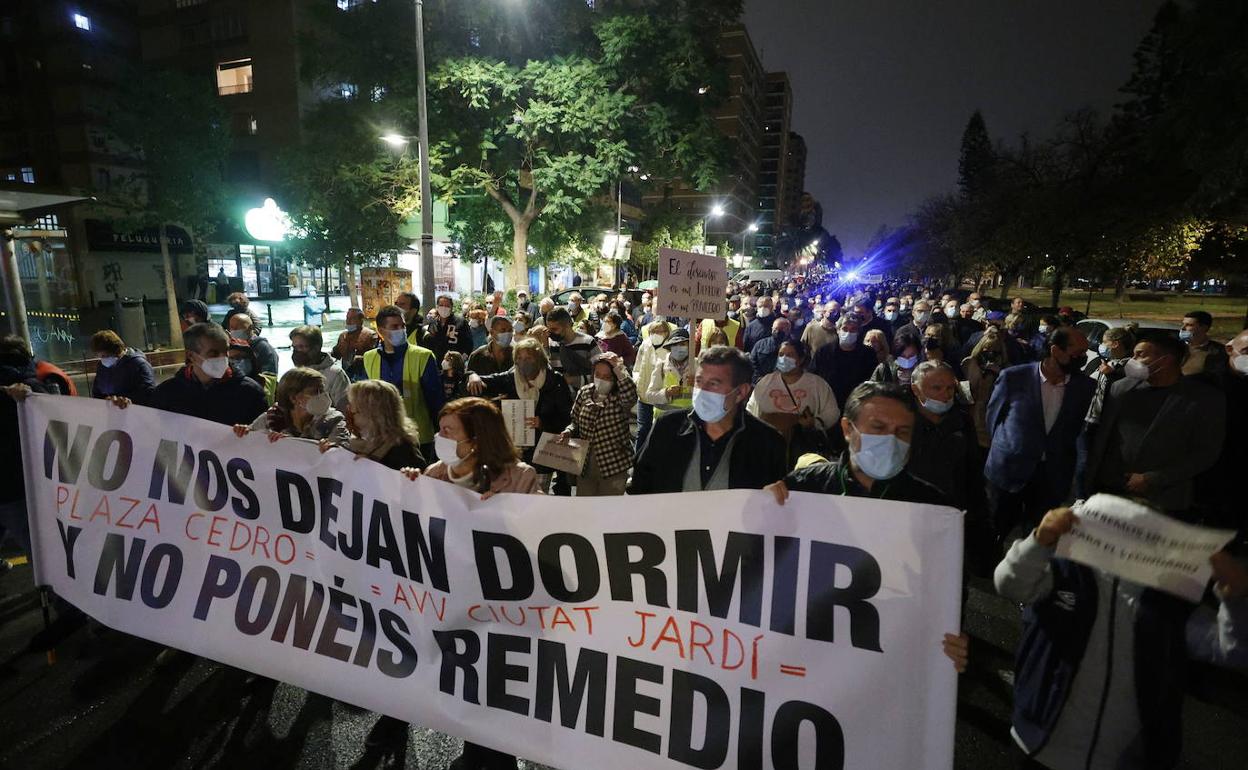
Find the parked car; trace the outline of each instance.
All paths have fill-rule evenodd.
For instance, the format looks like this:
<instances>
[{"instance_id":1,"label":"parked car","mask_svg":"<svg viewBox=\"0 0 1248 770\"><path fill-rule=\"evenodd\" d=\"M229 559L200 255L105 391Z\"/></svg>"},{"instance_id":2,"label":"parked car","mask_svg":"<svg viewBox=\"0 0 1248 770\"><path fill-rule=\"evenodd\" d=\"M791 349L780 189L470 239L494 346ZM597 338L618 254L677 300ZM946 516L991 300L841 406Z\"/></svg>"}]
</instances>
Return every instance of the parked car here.
<instances>
[{"instance_id":1,"label":"parked car","mask_svg":"<svg viewBox=\"0 0 1248 770\"><path fill-rule=\"evenodd\" d=\"M1090 349L1094 351L1099 344L1105 332L1111 328L1118 328L1133 324L1138 326L1137 339L1146 339L1162 336L1177 336L1180 329L1180 324L1159 321L1140 319L1111 319L1089 318L1079 321L1076 325L1087 337Z\"/></svg>"},{"instance_id":2,"label":"parked car","mask_svg":"<svg viewBox=\"0 0 1248 770\"><path fill-rule=\"evenodd\" d=\"M569 297L575 293L580 293L588 306L598 294L605 294L614 299L617 292L609 287L583 285L562 290L550 295L557 306L566 306ZM634 306L640 303L644 292L637 289L625 289L623 292L627 301L631 302Z\"/></svg>"}]
</instances>

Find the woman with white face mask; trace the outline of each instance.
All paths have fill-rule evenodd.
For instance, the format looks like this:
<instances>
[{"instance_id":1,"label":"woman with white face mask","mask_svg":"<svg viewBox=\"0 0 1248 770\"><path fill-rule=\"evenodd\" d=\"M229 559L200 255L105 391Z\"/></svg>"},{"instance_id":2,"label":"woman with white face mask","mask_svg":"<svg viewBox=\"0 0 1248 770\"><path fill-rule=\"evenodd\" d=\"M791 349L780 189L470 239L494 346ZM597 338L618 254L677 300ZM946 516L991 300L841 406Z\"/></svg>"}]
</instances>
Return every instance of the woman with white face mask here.
<instances>
[{"instance_id":1,"label":"woman with white face mask","mask_svg":"<svg viewBox=\"0 0 1248 770\"><path fill-rule=\"evenodd\" d=\"M686 410L692 406L693 367L690 360L690 342L688 333L684 329L676 328L662 344L661 349L666 355L658 360L646 389L645 400L654 406L656 411L660 414L676 410Z\"/></svg>"},{"instance_id":2,"label":"woman with white face mask","mask_svg":"<svg viewBox=\"0 0 1248 770\"><path fill-rule=\"evenodd\" d=\"M775 371L763 376L755 386L747 404L748 411L774 427L785 437L788 446L789 468L803 453L827 450L830 446L826 431L835 427L840 417L840 411L832 388L819 376L806 371L809 358L806 346L798 340L787 340L779 347Z\"/></svg>"},{"instance_id":3,"label":"woman with white face mask","mask_svg":"<svg viewBox=\"0 0 1248 770\"><path fill-rule=\"evenodd\" d=\"M249 425L234 425L234 433L241 438L252 431L267 431L270 443L289 436L327 442L332 446L345 446L350 438L345 416L333 407L325 386L325 379L321 373L308 367L297 367L285 373L278 383L274 405Z\"/></svg>"},{"instance_id":4,"label":"woman with white face mask","mask_svg":"<svg viewBox=\"0 0 1248 770\"><path fill-rule=\"evenodd\" d=\"M662 346L675 327L665 321L659 320L641 328L640 344L637 349L637 357L632 370L632 378L638 394L636 451L640 451L653 424L654 405L646 400L646 391L657 364L667 356Z\"/></svg>"},{"instance_id":5,"label":"woman with white face mask","mask_svg":"<svg viewBox=\"0 0 1248 770\"><path fill-rule=\"evenodd\" d=\"M578 390L573 406L570 424L562 433L559 440L565 442L571 439L586 440L589 446L586 462L576 484L576 496L623 495L634 456L629 428L632 408L637 400L637 391L619 356L610 352L602 352L593 359L593 381Z\"/></svg>"},{"instance_id":6,"label":"woman with white face mask","mask_svg":"<svg viewBox=\"0 0 1248 770\"><path fill-rule=\"evenodd\" d=\"M899 384L907 388L911 383L913 371L923 359L922 340L905 330L901 330L894 336L893 355L889 361L880 364L873 373L871 379L876 382Z\"/></svg>"}]
</instances>

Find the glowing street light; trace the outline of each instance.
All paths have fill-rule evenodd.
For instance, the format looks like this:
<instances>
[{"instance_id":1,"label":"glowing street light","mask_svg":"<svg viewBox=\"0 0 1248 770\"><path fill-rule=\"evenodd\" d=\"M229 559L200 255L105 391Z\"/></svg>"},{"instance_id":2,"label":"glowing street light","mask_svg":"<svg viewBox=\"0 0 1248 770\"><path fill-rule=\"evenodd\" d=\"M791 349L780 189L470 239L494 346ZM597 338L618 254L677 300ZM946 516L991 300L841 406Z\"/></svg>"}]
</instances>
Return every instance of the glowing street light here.
<instances>
[{"instance_id":1,"label":"glowing street light","mask_svg":"<svg viewBox=\"0 0 1248 770\"><path fill-rule=\"evenodd\" d=\"M759 225L753 222L748 225L747 230L753 234L759 230Z\"/></svg>"},{"instance_id":2,"label":"glowing street light","mask_svg":"<svg viewBox=\"0 0 1248 770\"><path fill-rule=\"evenodd\" d=\"M703 246L704 248L707 240L708 223L709 219L721 217L727 212L722 204L715 204L707 215L703 219L703 234L702 236Z\"/></svg>"},{"instance_id":3,"label":"glowing street light","mask_svg":"<svg viewBox=\"0 0 1248 770\"><path fill-rule=\"evenodd\" d=\"M403 148L411 142L407 137L394 133L387 133L380 137L381 140L392 147L397 148Z\"/></svg>"}]
</instances>

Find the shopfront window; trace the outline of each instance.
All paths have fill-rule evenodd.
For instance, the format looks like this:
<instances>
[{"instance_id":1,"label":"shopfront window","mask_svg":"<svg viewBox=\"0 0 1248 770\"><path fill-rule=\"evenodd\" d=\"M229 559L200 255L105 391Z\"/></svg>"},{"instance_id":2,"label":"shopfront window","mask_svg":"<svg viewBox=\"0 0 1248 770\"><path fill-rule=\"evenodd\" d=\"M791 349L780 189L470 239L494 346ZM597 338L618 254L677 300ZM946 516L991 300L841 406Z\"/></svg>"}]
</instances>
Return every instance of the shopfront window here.
<instances>
[{"instance_id":1,"label":"shopfront window","mask_svg":"<svg viewBox=\"0 0 1248 770\"><path fill-rule=\"evenodd\" d=\"M14 240L18 266L27 312L27 321L34 353L37 357L56 362L70 361L82 357L86 343L81 333L78 305L78 284L73 268L73 262L63 237L23 236L19 234Z\"/></svg>"},{"instance_id":2,"label":"shopfront window","mask_svg":"<svg viewBox=\"0 0 1248 770\"><path fill-rule=\"evenodd\" d=\"M267 296L273 293L273 269L271 248L267 246L260 246L248 244L241 244L239 248L241 259L243 280L249 294Z\"/></svg>"}]
</instances>

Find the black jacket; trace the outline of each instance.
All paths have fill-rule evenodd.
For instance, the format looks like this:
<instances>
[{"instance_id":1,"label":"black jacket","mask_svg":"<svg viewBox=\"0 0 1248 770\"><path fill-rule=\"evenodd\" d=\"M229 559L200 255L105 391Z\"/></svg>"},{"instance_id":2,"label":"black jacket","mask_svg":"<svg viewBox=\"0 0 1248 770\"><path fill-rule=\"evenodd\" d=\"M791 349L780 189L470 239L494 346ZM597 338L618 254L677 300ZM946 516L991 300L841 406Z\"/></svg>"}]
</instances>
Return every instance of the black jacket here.
<instances>
[{"instance_id":1,"label":"black jacket","mask_svg":"<svg viewBox=\"0 0 1248 770\"><path fill-rule=\"evenodd\" d=\"M535 415L539 420L539 431L547 433L561 433L570 422L574 398L574 394L564 378L548 366L544 384L540 390L535 407ZM481 377L485 385L484 397L490 398L519 399L515 384L514 367L505 371ZM525 462L531 462L535 447L525 447L522 452ZM546 472L546 468L540 468L541 472Z\"/></svg>"},{"instance_id":2,"label":"black jacket","mask_svg":"<svg viewBox=\"0 0 1248 770\"><path fill-rule=\"evenodd\" d=\"M789 473L785 479L786 485L790 490L826 494L843 495L922 504L949 505L949 502L937 487L912 475L905 468L896 476L885 481L876 481L869 491L862 486L850 470L848 451L836 459L813 464Z\"/></svg>"},{"instance_id":3,"label":"black jacket","mask_svg":"<svg viewBox=\"0 0 1248 770\"><path fill-rule=\"evenodd\" d=\"M24 499L24 478L18 420L18 406L16 401L5 394L0 394L0 461L4 462L5 470L0 476L0 503L8 503ZM35 393L48 393L46 389L36 376L33 361L23 367L0 363L0 386L24 383Z\"/></svg>"},{"instance_id":4,"label":"black jacket","mask_svg":"<svg viewBox=\"0 0 1248 770\"><path fill-rule=\"evenodd\" d=\"M448 351L457 351L461 353L467 358L474 350L474 345L470 327L466 320L459 316L453 314L444 321L438 316L428 323L423 341L423 346L434 352L437 363L441 362Z\"/></svg>"},{"instance_id":5,"label":"black jacket","mask_svg":"<svg viewBox=\"0 0 1248 770\"><path fill-rule=\"evenodd\" d=\"M231 367L227 376L206 386L202 385L187 365L173 376L156 387L150 405L155 408L228 425L242 424L249 425L268 408L263 388L250 378L241 375Z\"/></svg>"},{"instance_id":6,"label":"black jacket","mask_svg":"<svg viewBox=\"0 0 1248 770\"><path fill-rule=\"evenodd\" d=\"M691 418L691 410L670 412L657 419L636 463L628 489L628 494L651 494L683 491L686 471L690 462L698 451L698 437L695 433L702 428ZM787 467L785 439L772 427L743 410L741 414L743 425L730 458L729 487L735 489L758 489L783 478Z\"/></svg>"}]
</instances>

